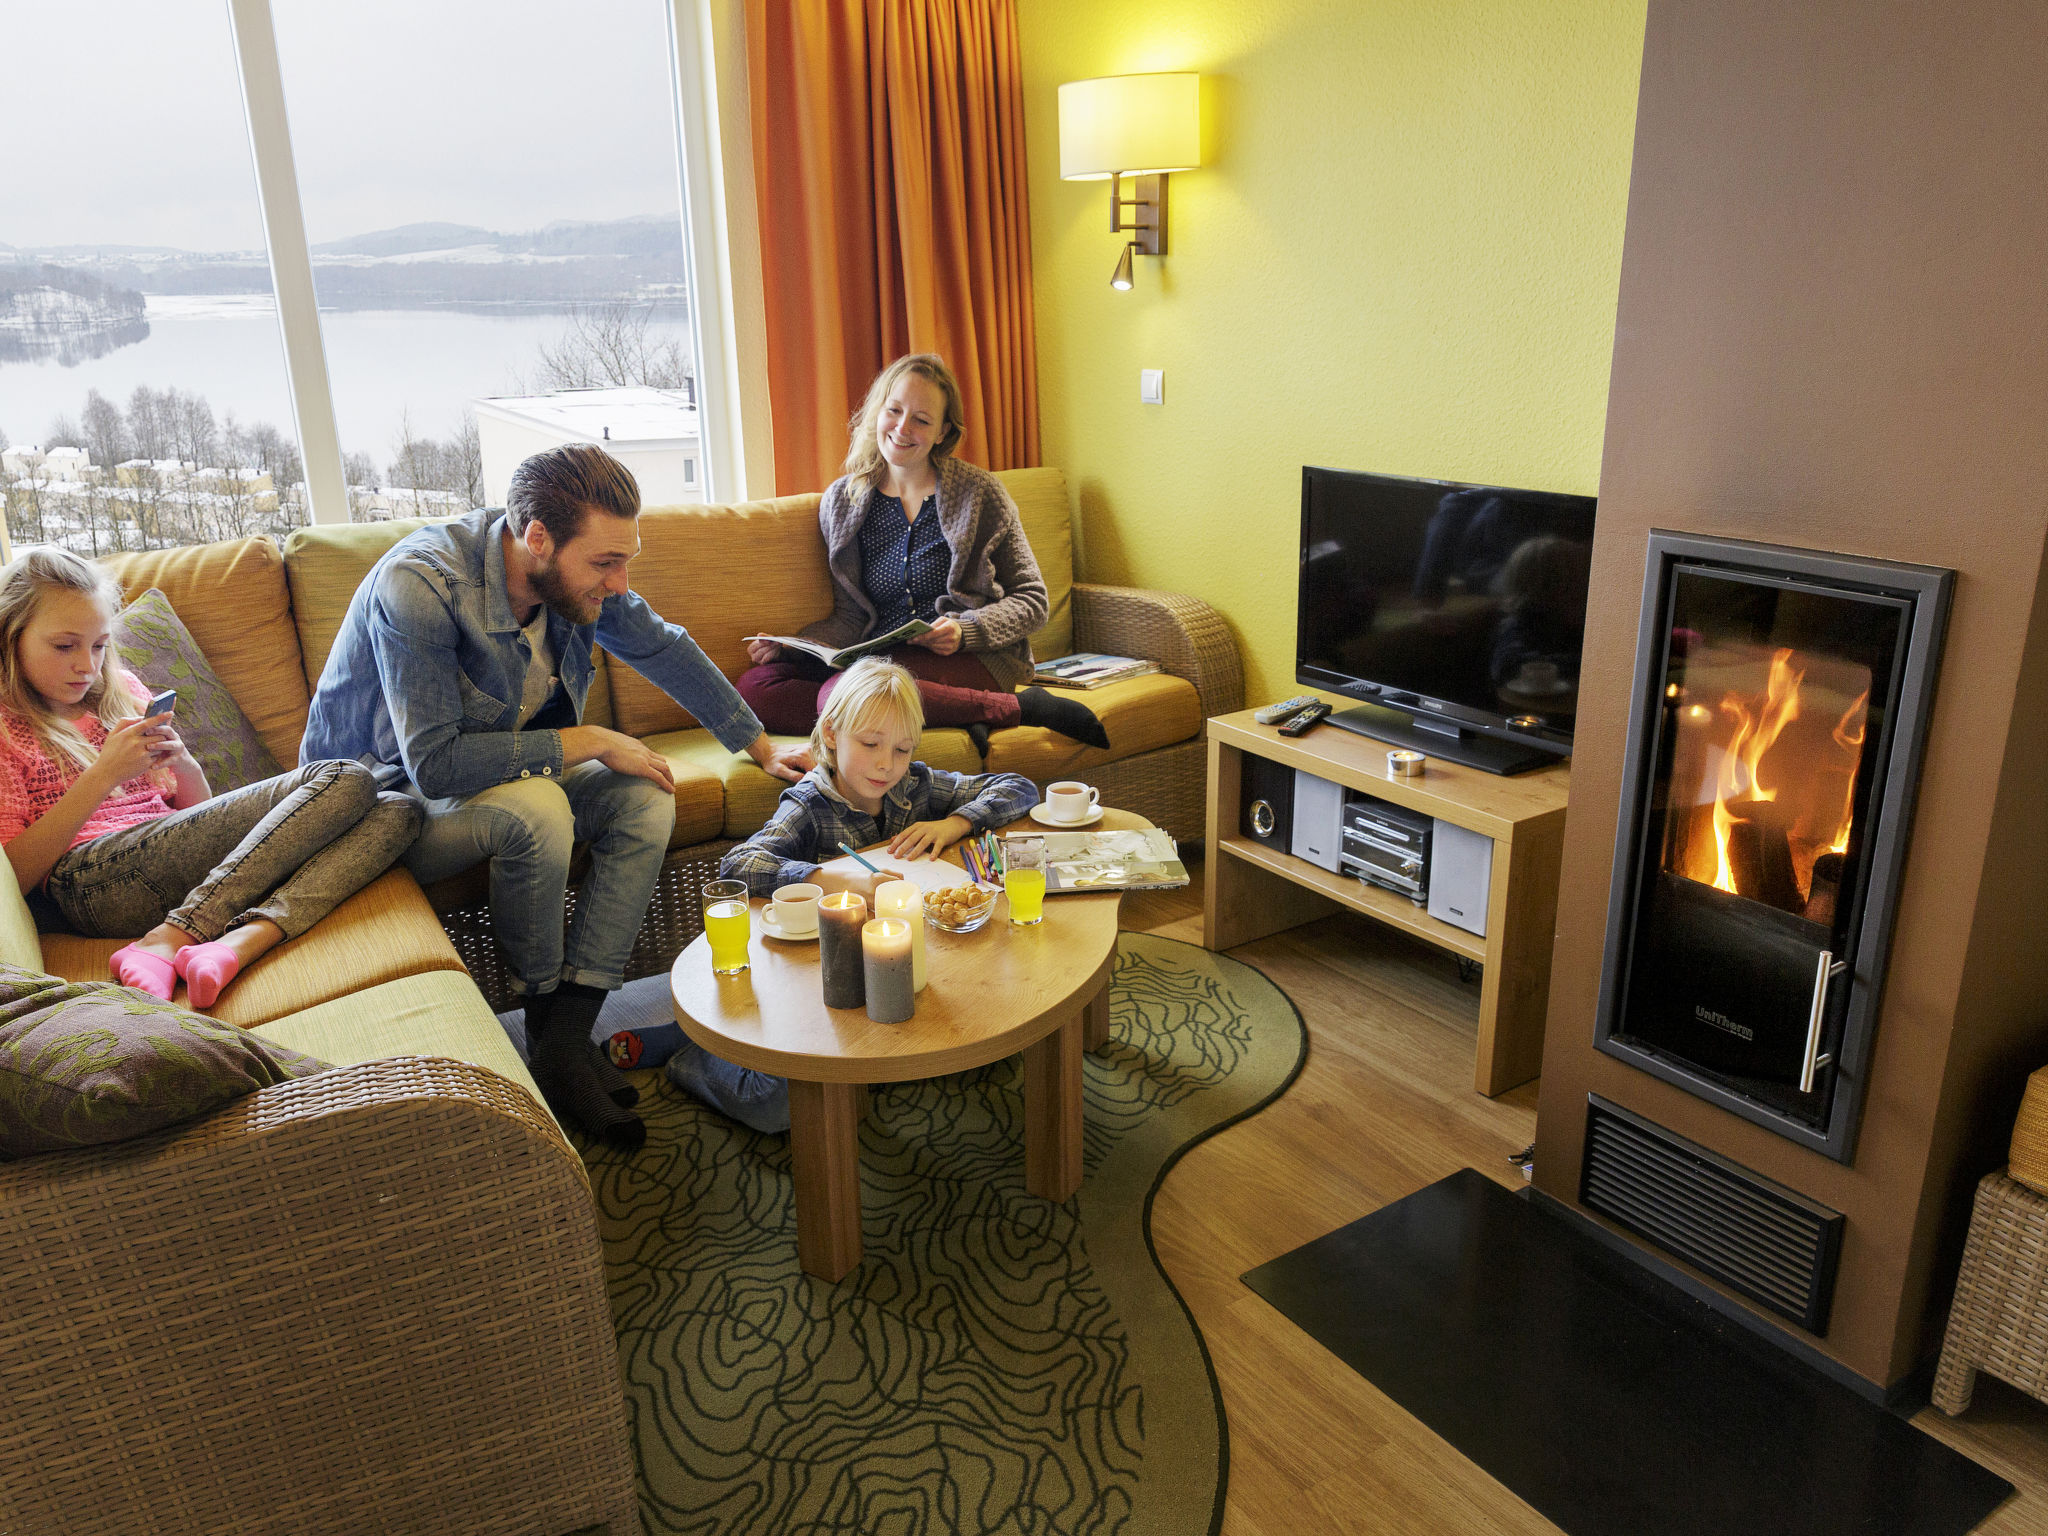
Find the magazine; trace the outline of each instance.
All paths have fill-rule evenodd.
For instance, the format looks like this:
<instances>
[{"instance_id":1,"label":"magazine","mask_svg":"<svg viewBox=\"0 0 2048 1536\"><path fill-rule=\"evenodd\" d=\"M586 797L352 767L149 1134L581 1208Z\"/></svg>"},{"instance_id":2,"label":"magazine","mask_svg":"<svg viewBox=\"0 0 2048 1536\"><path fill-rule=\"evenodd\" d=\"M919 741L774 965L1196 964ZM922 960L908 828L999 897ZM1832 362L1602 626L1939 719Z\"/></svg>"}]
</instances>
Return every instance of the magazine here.
<instances>
[{"instance_id":1,"label":"magazine","mask_svg":"<svg viewBox=\"0 0 2048 1536\"><path fill-rule=\"evenodd\" d=\"M1159 672L1158 663L1140 659L1097 653L1078 653L1038 663L1034 668L1033 681L1044 686L1087 690L1129 678Z\"/></svg>"},{"instance_id":2,"label":"magazine","mask_svg":"<svg viewBox=\"0 0 2048 1536\"><path fill-rule=\"evenodd\" d=\"M1173 840L1163 829L1145 829L1010 834L1042 838L1047 852L1047 895L1093 892L1170 889L1188 885L1190 877Z\"/></svg>"},{"instance_id":3,"label":"magazine","mask_svg":"<svg viewBox=\"0 0 2048 1536\"><path fill-rule=\"evenodd\" d=\"M838 649L800 637L758 634L745 637L750 640L766 640L785 648L809 654L835 670L842 670L863 657L888 651L931 630L933 626L921 620L913 620L887 633Z\"/></svg>"}]
</instances>

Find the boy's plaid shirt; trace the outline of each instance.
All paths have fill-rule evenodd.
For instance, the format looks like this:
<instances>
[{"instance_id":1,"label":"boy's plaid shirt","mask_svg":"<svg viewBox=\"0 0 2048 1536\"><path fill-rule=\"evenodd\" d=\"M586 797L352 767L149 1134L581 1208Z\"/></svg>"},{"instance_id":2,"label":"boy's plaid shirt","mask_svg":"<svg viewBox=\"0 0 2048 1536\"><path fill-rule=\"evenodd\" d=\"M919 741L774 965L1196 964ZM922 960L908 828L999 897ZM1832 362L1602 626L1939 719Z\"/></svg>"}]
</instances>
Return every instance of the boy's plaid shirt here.
<instances>
[{"instance_id":1,"label":"boy's plaid shirt","mask_svg":"<svg viewBox=\"0 0 2048 1536\"><path fill-rule=\"evenodd\" d=\"M887 841L912 823L959 814L975 833L1009 823L1026 814L1040 797L1034 784L1020 775L1005 773L962 775L913 761L904 778L883 799L880 816L870 816L849 805L831 785L829 771L821 764L782 792L773 816L763 829L723 855L720 876L746 881L753 895L766 897L782 885L812 881L822 862L840 856L840 841L856 849Z\"/></svg>"}]
</instances>

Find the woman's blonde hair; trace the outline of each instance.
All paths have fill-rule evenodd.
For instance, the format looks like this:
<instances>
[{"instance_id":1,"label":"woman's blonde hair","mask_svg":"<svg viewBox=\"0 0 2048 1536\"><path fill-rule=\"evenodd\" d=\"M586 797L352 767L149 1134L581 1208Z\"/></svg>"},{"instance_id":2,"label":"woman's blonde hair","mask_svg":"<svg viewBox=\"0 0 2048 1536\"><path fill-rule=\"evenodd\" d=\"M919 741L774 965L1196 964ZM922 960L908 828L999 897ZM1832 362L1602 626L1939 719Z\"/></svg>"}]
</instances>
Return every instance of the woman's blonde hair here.
<instances>
[{"instance_id":1,"label":"woman's blonde hair","mask_svg":"<svg viewBox=\"0 0 2048 1536\"><path fill-rule=\"evenodd\" d=\"M882 718L901 725L914 742L923 731L922 702L912 675L902 666L872 656L856 661L835 688L812 731L810 746L812 757L836 777L838 771L835 751L826 734L828 726L835 737L842 737Z\"/></svg>"},{"instance_id":2,"label":"woman's blonde hair","mask_svg":"<svg viewBox=\"0 0 2048 1536\"><path fill-rule=\"evenodd\" d=\"M37 548L23 553L0 573L0 707L25 722L51 760L82 772L95 761L97 750L76 723L56 715L28 681L20 657L21 638L50 593L72 591L97 601L110 620L120 607L121 590L113 577L74 554L58 548ZM94 681L79 707L107 728L142 714L143 707L128 684L115 646L109 642Z\"/></svg>"},{"instance_id":3,"label":"woman's blonde hair","mask_svg":"<svg viewBox=\"0 0 2048 1536\"><path fill-rule=\"evenodd\" d=\"M913 374L936 386L944 397L944 420L941 435L931 450L930 459L935 474L964 434L964 407L959 385L944 361L935 354L910 354L891 363L873 381L863 403L849 422L850 446L842 468L860 497L872 492L883 471L885 462L878 446L878 420L889 397L901 380Z\"/></svg>"}]
</instances>

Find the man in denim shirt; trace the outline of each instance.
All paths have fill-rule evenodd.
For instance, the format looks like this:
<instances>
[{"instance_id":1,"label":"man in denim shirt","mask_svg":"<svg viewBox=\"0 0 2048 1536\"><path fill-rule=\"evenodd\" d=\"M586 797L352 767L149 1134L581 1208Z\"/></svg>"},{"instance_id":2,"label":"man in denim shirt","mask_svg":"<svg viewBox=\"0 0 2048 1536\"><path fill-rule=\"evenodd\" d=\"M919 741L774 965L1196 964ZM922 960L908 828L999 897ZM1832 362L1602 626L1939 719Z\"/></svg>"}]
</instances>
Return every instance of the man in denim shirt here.
<instances>
[{"instance_id":1,"label":"man in denim shirt","mask_svg":"<svg viewBox=\"0 0 2048 1536\"><path fill-rule=\"evenodd\" d=\"M667 692L730 750L749 754L768 772L791 782L811 765L804 750L773 747L750 708L681 627L666 622L628 587L627 567L638 552L639 489L628 469L593 444L555 448L527 459L515 470L506 505L412 532L386 553L355 592L313 698L300 761L354 759L371 766L384 788L410 789L426 803L427 822L405 863L426 884L488 860L494 929L525 1003L529 1065L550 1106L567 1122L631 1151L645 1140L634 1091L589 1039L604 997L619 985L674 827L674 780L664 758L630 735L580 723L591 680L594 643ZM587 842L592 862L565 946L562 917L572 846Z\"/></svg>"}]
</instances>

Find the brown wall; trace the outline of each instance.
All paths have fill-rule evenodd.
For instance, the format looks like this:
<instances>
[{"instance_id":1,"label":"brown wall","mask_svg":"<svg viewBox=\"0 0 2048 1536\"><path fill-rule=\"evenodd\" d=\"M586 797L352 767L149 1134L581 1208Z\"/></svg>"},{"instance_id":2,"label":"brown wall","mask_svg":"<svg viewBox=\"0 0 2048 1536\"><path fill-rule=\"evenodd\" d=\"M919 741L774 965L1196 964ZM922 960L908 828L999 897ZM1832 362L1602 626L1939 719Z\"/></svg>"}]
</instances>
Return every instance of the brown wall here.
<instances>
[{"instance_id":1,"label":"brown wall","mask_svg":"<svg viewBox=\"0 0 2048 1536\"><path fill-rule=\"evenodd\" d=\"M1960 1188L1998 1160L2022 1069L2048 1060L2048 935L2037 934L2048 856L2042 753L2048 750L2048 606L2038 603L2048 519L2048 309L2038 263L2048 246L2047 7L2035 0L1875 3L1870 0L1650 0L1601 484L1601 503L1539 1122L1537 1184L1562 1200L1575 1195L1587 1092L1596 1091L1848 1214L1832 1329L1820 1346L1867 1379L1888 1384L1912 1369L1922 1349L1925 1306L1951 1282ZM1594 1051L1591 1043L1647 531L1656 526L1953 567L1959 575L1855 1162L1837 1165Z\"/></svg>"}]
</instances>

